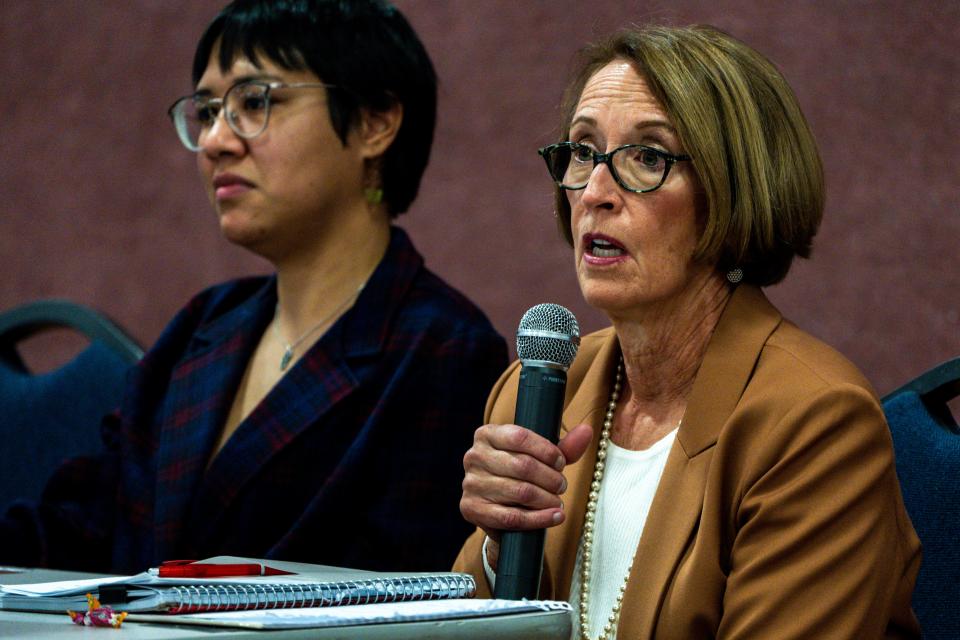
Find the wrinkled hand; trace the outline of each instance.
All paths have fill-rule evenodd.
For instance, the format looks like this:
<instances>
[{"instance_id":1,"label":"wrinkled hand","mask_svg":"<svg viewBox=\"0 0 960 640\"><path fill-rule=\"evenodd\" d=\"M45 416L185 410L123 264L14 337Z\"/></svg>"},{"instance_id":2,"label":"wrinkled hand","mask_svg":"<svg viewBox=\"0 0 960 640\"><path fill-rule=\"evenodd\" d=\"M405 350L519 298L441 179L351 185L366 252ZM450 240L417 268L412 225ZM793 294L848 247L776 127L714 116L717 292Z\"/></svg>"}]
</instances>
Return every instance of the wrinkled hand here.
<instances>
[{"instance_id":1,"label":"wrinkled hand","mask_svg":"<svg viewBox=\"0 0 960 640\"><path fill-rule=\"evenodd\" d=\"M571 430L557 445L527 429L513 424L500 425L484 425L476 430L473 445L464 456L465 474L460 508L464 518L482 529L492 541L488 545L488 561L495 568L499 549L500 532L504 530L530 530L547 528L561 523L564 518L563 504L560 498L567 488L562 472L566 464L576 462L584 453L592 438L592 428L584 423Z\"/></svg>"}]
</instances>

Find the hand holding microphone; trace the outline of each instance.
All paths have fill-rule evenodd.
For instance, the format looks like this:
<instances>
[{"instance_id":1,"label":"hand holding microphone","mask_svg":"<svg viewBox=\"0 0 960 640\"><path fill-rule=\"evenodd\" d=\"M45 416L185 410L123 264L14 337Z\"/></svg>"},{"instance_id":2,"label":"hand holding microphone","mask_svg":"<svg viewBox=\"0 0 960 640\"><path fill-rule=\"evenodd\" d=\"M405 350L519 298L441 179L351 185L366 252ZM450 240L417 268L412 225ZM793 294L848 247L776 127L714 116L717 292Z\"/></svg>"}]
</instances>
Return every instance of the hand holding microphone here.
<instances>
[{"instance_id":1,"label":"hand holding microphone","mask_svg":"<svg viewBox=\"0 0 960 640\"><path fill-rule=\"evenodd\" d=\"M566 463L578 460L590 442L592 431L585 424L573 430L557 445L566 381L566 371L574 359L579 343L579 327L572 313L559 305L541 304L530 309L521 320L517 336L517 352L522 364L514 425L486 425L477 430L473 446L464 457L465 476L461 510L466 518L483 529L494 543L500 543L495 596L509 599L536 598L539 588L545 528L559 524L563 517L560 495L567 488L561 472Z\"/></svg>"}]
</instances>

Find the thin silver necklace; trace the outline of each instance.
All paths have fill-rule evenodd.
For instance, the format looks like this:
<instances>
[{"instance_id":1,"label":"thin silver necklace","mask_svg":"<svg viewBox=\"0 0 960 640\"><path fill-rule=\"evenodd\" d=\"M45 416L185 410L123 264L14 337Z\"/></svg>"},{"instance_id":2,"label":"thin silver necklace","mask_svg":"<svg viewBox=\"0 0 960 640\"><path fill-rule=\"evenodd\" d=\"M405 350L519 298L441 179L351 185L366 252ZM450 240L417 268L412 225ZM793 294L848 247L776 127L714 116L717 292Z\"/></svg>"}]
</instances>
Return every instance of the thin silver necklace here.
<instances>
[{"instance_id":1,"label":"thin silver necklace","mask_svg":"<svg viewBox=\"0 0 960 640\"><path fill-rule=\"evenodd\" d=\"M343 301L339 306L317 323L310 327L307 331L291 342L286 342L280 334L278 324L279 300L276 305L273 326L273 331L277 340L284 349L279 365L280 372L284 372L293 359L295 354L295 349L308 337L340 313L357 299L367 281L363 281L354 294Z\"/></svg>"}]
</instances>

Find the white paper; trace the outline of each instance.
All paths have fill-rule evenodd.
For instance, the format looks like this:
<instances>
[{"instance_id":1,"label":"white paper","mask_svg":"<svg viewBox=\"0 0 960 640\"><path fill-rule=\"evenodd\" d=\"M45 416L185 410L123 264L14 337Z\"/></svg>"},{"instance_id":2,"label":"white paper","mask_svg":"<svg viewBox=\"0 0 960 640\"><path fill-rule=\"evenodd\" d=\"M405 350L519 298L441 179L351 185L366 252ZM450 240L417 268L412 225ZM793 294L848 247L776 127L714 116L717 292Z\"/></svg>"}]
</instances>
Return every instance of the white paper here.
<instances>
[{"instance_id":1,"label":"white paper","mask_svg":"<svg viewBox=\"0 0 960 640\"><path fill-rule=\"evenodd\" d=\"M133 622L158 622L266 629L316 628L386 623L472 618L540 611L573 611L568 603L557 601L531 601L464 599L384 603L333 607L224 612L176 615L164 615L131 613L126 620Z\"/></svg>"}]
</instances>

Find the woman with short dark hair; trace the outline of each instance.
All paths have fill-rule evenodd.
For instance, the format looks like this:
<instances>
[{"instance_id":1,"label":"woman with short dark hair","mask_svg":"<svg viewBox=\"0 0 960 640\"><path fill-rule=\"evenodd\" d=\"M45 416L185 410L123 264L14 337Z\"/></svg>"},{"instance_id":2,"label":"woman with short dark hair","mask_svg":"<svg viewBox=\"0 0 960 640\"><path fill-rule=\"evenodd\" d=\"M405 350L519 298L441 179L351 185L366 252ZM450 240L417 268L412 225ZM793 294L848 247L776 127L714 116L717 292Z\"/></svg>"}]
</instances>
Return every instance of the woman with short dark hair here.
<instances>
[{"instance_id":1,"label":"woman with short dark hair","mask_svg":"<svg viewBox=\"0 0 960 640\"><path fill-rule=\"evenodd\" d=\"M577 609L580 638L866 638L918 636L909 601L920 558L918 541L903 506L894 469L891 439L877 398L866 379L841 355L783 318L758 288L781 281L795 256L807 257L823 211L822 170L815 143L791 89L771 63L741 42L711 27L651 28L624 31L586 49L564 101L560 142L540 150L557 189L557 220L573 251L577 275L585 301L608 314L612 327L584 337L570 370L559 446L513 424L520 366L509 368L492 391L485 420L464 460L462 513L480 529L467 541L455 566L479 576L483 594L494 587L501 531L547 528L541 597L569 600Z\"/></svg>"},{"instance_id":2,"label":"woman with short dark hair","mask_svg":"<svg viewBox=\"0 0 960 640\"><path fill-rule=\"evenodd\" d=\"M199 41L193 67L193 90L168 110L182 143L193 152L224 237L272 263L275 275L234 280L199 293L173 320L133 373L120 410L104 425L109 455L66 464L52 480L38 509L15 508L0 525L0 562L134 573L170 559L229 555L284 559L381 570L447 569L470 529L458 513L460 462L482 413L485 395L506 363L505 343L473 304L425 268L409 238L390 221L409 207L428 161L436 113L436 77L428 55L400 11L382 0L235 0L215 18Z\"/></svg>"}]
</instances>

